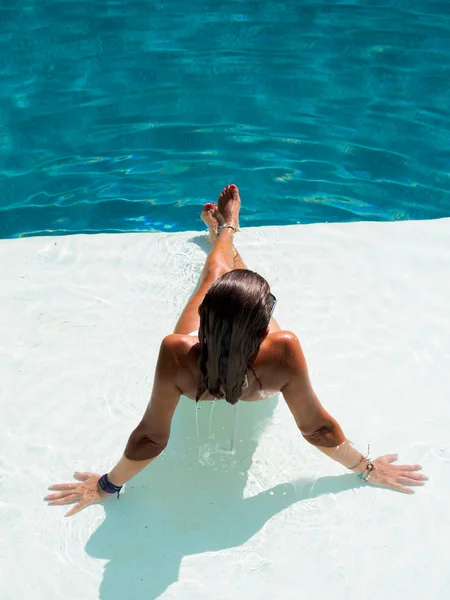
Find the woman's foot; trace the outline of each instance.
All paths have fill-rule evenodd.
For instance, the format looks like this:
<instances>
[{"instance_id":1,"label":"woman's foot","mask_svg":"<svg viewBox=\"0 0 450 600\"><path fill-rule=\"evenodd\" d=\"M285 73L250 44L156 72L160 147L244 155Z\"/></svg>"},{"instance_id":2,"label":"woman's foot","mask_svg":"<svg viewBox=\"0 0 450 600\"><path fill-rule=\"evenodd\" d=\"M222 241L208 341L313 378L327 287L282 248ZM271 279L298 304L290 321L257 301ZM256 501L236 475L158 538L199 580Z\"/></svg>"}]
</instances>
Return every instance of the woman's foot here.
<instances>
[{"instance_id":1,"label":"woman's foot","mask_svg":"<svg viewBox=\"0 0 450 600\"><path fill-rule=\"evenodd\" d=\"M233 185L227 185L222 191L218 200L218 210L219 214L223 219L223 224L231 225L239 230L239 215L241 203L238 189L236 185L232 184Z\"/></svg>"},{"instance_id":2,"label":"woman's foot","mask_svg":"<svg viewBox=\"0 0 450 600\"><path fill-rule=\"evenodd\" d=\"M237 186L233 184L223 188L218 200L218 206L213 202L205 204L200 217L208 228L208 241L214 243L217 238L219 225L227 224L239 229L239 215L241 203Z\"/></svg>"},{"instance_id":3,"label":"woman's foot","mask_svg":"<svg viewBox=\"0 0 450 600\"><path fill-rule=\"evenodd\" d=\"M208 228L208 242L214 243L217 238L219 222L217 216L218 218L218 209L215 203L211 202L204 205L201 215L201 218L205 224Z\"/></svg>"}]
</instances>

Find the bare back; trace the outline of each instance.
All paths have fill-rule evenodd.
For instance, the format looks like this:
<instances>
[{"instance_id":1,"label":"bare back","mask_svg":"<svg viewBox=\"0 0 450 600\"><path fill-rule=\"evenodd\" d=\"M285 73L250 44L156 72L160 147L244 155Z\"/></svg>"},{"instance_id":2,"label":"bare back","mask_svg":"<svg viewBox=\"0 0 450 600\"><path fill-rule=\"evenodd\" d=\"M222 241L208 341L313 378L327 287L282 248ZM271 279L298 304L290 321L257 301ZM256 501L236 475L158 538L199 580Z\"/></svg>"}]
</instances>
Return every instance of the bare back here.
<instances>
[{"instance_id":1,"label":"bare back","mask_svg":"<svg viewBox=\"0 0 450 600\"><path fill-rule=\"evenodd\" d=\"M287 331L276 331L268 335L261 345L257 353L249 360L249 366L253 369L261 384L257 380L251 369L247 370L248 386L243 388L240 399L244 401L254 401L268 398L280 391L287 381L287 375L283 359L283 339L293 334ZM195 400L197 393L197 389L201 379L198 361L200 354L200 347L197 336L187 335L179 335L177 357L178 355L177 386L183 395ZM213 396L203 396L201 400L214 400Z\"/></svg>"}]
</instances>

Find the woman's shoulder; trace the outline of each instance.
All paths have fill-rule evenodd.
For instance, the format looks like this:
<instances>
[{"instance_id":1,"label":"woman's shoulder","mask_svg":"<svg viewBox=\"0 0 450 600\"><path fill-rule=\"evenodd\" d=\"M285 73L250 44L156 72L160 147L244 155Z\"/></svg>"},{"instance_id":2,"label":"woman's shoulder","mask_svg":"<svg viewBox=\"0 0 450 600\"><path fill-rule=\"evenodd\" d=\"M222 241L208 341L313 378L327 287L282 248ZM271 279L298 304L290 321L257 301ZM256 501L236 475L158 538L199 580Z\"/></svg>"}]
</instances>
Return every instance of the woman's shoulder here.
<instances>
[{"instance_id":1,"label":"woman's shoulder","mask_svg":"<svg viewBox=\"0 0 450 600\"><path fill-rule=\"evenodd\" d=\"M290 361L298 359L299 340L293 331L285 330L279 330L273 332L269 332L256 356L249 363L256 371L263 384L264 388L278 390L287 382ZM190 335L176 334L169 334L161 342L161 352L167 353L167 358L176 364L176 375L177 385L184 395L192 396L194 394L198 377L198 368L197 363L199 355L199 349L198 338Z\"/></svg>"},{"instance_id":2,"label":"woman's shoulder","mask_svg":"<svg viewBox=\"0 0 450 600\"><path fill-rule=\"evenodd\" d=\"M286 363L295 356L303 356L302 350L297 335L289 330L277 330L279 331L270 332L264 341L256 358L256 362L275 364ZM198 337L190 335L173 333L164 337L161 343L161 352L173 357L180 366L184 366L188 362L197 362L199 352Z\"/></svg>"},{"instance_id":3,"label":"woman's shoulder","mask_svg":"<svg viewBox=\"0 0 450 600\"><path fill-rule=\"evenodd\" d=\"M198 343L198 338L191 335L183 334L179 334L173 333L164 337L161 343L161 349L168 351L179 357L184 357L195 344Z\"/></svg>"},{"instance_id":4,"label":"woman's shoulder","mask_svg":"<svg viewBox=\"0 0 450 600\"><path fill-rule=\"evenodd\" d=\"M291 331L287 330L271 331L265 340L263 345L271 352L283 353L293 351L300 347L299 341L297 335ZM188 334L177 334L173 333L166 336L162 339L161 347L174 353L181 356L185 356L190 351L192 347L198 344L198 337Z\"/></svg>"},{"instance_id":5,"label":"woman's shoulder","mask_svg":"<svg viewBox=\"0 0 450 600\"><path fill-rule=\"evenodd\" d=\"M293 350L299 345L299 341L297 335L291 331L287 330L277 330L279 331L270 332L266 339L271 350L279 353L283 353L289 352Z\"/></svg>"},{"instance_id":6,"label":"woman's shoulder","mask_svg":"<svg viewBox=\"0 0 450 600\"><path fill-rule=\"evenodd\" d=\"M271 339L279 341L279 342L292 340L293 338L297 338L296 334L289 330L276 330L278 331L269 332L269 335Z\"/></svg>"},{"instance_id":7,"label":"woman's shoulder","mask_svg":"<svg viewBox=\"0 0 450 600\"><path fill-rule=\"evenodd\" d=\"M280 374L291 370L292 365L304 361L304 355L297 335L291 331L287 330L281 330L269 334L265 340L264 349L265 359L271 363L277 370Z\"/></svg>"}]
</instances>

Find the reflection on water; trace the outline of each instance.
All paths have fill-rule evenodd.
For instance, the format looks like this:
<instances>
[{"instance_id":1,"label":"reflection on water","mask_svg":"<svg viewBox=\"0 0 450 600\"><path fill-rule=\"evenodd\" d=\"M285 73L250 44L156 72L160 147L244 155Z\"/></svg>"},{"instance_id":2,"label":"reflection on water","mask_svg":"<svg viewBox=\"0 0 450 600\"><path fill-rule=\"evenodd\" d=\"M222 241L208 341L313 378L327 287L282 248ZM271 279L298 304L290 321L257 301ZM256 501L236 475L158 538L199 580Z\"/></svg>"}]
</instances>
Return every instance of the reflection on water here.
<instances>
[{"instance_id":1,"label":"reflection on water","mask_svg":"<svg viewBox=\"0 0 450 600\"><path fill-rule=\"evenodd\" d=\"M279 224L316 221L381 220L436 217L450 214L449 176L450 158L448 69L450 54L450 4L425 0L387 0L383 2L342 1L262 2L237 0L221 5L208 0L147 2L143 0L92 2L28 0L22 3L3 2L0 29L0 187L0 237L58 232L200 229L199 205L213 199L226 182L237 182L244 194L242 224Z\"/></svg>"}]
</instances>

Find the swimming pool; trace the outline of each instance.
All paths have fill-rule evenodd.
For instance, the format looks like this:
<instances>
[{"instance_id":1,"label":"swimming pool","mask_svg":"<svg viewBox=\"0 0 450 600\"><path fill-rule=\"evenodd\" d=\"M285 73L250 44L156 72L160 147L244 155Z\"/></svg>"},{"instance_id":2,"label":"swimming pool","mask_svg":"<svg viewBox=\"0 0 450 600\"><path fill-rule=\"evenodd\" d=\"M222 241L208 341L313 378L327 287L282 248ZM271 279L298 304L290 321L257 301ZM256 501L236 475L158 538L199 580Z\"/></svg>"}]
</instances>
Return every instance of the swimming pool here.
<instances>
[{"instance_id":1,"label":"swimming pool","mask_svg":"<svg viewBox=\"0 0 450 600\"><path fill-rule=\"evenodd\" d=\"M54 0L28 1L20 5L2 2L0 32L0 237L73 233L148 230L176 231L203 228L198 218L200 204L213 199L225 182L236 182L243 197L242 225L271 225L329 221L424 219L450 215L450 89L448 85L450 46L450 5L445 2L417 0L268 2L235 0L219 6L210 0L176 1L81 2Z\"/></svg>"}]
</instances>

